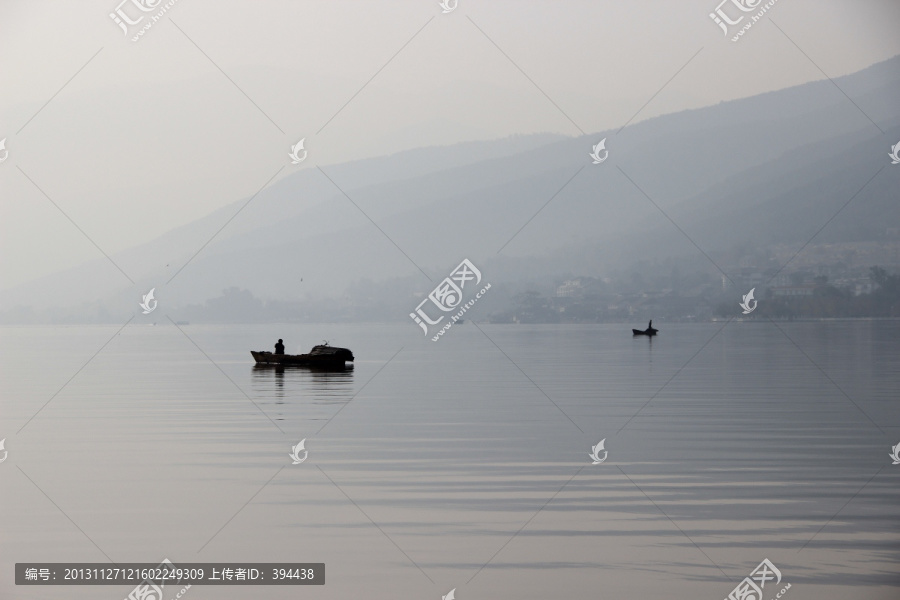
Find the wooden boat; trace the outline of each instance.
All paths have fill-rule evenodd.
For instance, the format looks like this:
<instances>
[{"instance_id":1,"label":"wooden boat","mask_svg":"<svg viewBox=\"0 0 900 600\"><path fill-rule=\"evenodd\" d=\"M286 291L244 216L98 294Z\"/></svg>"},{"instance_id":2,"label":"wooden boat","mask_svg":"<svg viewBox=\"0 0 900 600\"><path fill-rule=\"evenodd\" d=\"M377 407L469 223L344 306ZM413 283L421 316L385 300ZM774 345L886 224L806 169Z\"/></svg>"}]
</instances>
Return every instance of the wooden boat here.
<instances>
[{"instance_id":1,"label":"wooden boat","mask_svg":"<svg viewBox=\"0 0 900 600\"><path fill-rule=\"evenodd\" d=\"M634 336L645 335L651 337L657 335L658 329L652 328L652 319L648 325L648 329L642 330L632 329Z\"/></svg>"},{"instance_id":2,"label":"wooden boat","mask_svg":"<svg viewBox=\"0 0 900 600\"><path fill-rule=\"evenodd\" d=\"M306 366L342 366L347 362L354 362L354 357L351 351L345 348L332 347L327 345L315 345L309 353L296 355L282 354L277 354L267 351L250 351L258 366L259 365Z\"/></svg>"}]
</instances>

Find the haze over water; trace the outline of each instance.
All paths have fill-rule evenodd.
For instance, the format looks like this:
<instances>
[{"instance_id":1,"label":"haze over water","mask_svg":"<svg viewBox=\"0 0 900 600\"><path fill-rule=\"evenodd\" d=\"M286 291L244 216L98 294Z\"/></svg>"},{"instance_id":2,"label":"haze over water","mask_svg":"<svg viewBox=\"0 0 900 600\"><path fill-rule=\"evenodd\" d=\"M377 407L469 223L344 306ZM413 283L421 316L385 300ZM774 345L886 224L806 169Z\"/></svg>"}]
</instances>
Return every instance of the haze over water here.
<instances>
[{"instance_id":1,"label":"haze over water","mask_svg":"<svg viewBox=\"0 0 900 600\"><path fill-rule=\"evenodd\" d=\"M464 324L432 344L413 324L200 326L127 326L20 431L16 432L118 328L105 326L5 327L0 336L3 370L0 420L10 458L0 467L3 542L0 546L2 598L123 598L132 587L13 587L14 562L43 561L124 562L306 561L327 563L325 587L192 587L188 598L352 598L438 598L454 587L458 598L723 598L766 557L791 585L787 599L895 598L899 588L900 508L896 503L899 466L890 465L889 449L900 441L900 322L850 321L846 322L669 324L657 321L658 338L632 338L626 325L566 326ZM267 349L281 336L289 353L305 351L326 336L333 345L351 347L357 358L354 369L337 373L254 368L249 349ZM305 438L309 459L292 466L290 448ZM603 438L608 461L592 466L588 453Z\"/></svg>"}]
</instances>

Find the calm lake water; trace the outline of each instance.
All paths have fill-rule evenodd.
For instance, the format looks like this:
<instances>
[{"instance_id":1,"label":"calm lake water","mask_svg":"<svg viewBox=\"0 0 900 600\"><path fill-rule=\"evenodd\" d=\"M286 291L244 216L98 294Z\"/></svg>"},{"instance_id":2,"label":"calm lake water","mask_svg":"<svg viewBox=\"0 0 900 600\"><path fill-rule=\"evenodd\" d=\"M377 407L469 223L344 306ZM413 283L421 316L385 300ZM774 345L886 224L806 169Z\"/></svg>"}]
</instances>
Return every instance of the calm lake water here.
<instances>
[{"instance_id":1,"label":"calm lake water","mask_svg":"<svg viewBox=\"0 0 900 600\"><path fill-rule=\"evenodd\" d=\"M322 587L191 587L185 599L305 598L332 599L440 598L456 587L456 599L723 598L766 557L782 571L782 583L765 585L766 600L790 583L785 599L900 598L900 469L888 456L900 441L900 322L657 324L657 339L632 338L629 325L565 326L457 325L435 344L413 324L185 326L95 326L2 328L0 431L10 455L0 466L0 598L123 599L132 587L15 587L12 574L15 562L159 562L325 562L328 582ZM291 353L306 351L324 338L355 351L355 368L339 373L254 368L249 349L269 349L280 336ZM294 466L288 453L304 437L309 459ZM588 453L603 438L609 459L594 466Z\"/></svg>"}]
</instances>

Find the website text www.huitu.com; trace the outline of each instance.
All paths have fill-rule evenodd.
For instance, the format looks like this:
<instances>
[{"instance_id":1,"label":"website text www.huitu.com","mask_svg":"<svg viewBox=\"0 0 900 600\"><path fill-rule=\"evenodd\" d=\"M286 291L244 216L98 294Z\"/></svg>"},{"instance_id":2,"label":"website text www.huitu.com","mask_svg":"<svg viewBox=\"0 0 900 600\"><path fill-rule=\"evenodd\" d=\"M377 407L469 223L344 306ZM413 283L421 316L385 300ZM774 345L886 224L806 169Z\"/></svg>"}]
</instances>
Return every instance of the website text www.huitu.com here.
<instances>
[{"instance_id":1,"label":"website text www.huitu.com","mask_svg":"<svg viewBox=\"0 0 900 600\"><path fill-rule=\"evenodd\" d=\"M474 298L466 302L458 312L450 317L450 321L441 328L434 337L431 338L433 342L438 341L441 336L452 327L452 325L458 321L466 311L470 308L491 288L491 284L487 283L478 293L476 293Z\"/></svg>"},{"instance_id":2,"label":"website text www.huitu.com","mask_svg":"<svg viewBox=\"0 0 900 600\"><path fill-rule=\"evenodd\" d=\"M760 11L755 14L750 16L750 20L731 38L731 42L738 42L745 32L749 30L753 25L759 21L762 17L778 0L771 0L763 5Z\"/></svg>"}]
</instances>

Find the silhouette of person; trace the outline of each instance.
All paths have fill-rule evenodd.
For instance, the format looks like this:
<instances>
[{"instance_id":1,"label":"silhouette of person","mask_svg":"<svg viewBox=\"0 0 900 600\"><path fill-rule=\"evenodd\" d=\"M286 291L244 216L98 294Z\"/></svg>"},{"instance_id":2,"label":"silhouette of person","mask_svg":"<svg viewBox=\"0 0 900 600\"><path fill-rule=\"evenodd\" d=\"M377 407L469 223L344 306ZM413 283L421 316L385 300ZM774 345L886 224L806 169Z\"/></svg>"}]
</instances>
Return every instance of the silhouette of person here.
<instances>
[{"instance_id":1,"label":"silhouette of person","mask_svg":"<svg viewBox=\"0 0 900 600\"><path fill-rule=\"evenodd\" d=\"M283 341L282 339L278 339L278 341L275 345L275 354L278 355L283 355L284 353L284 348Z\"/></svg>"}]
</instances>

